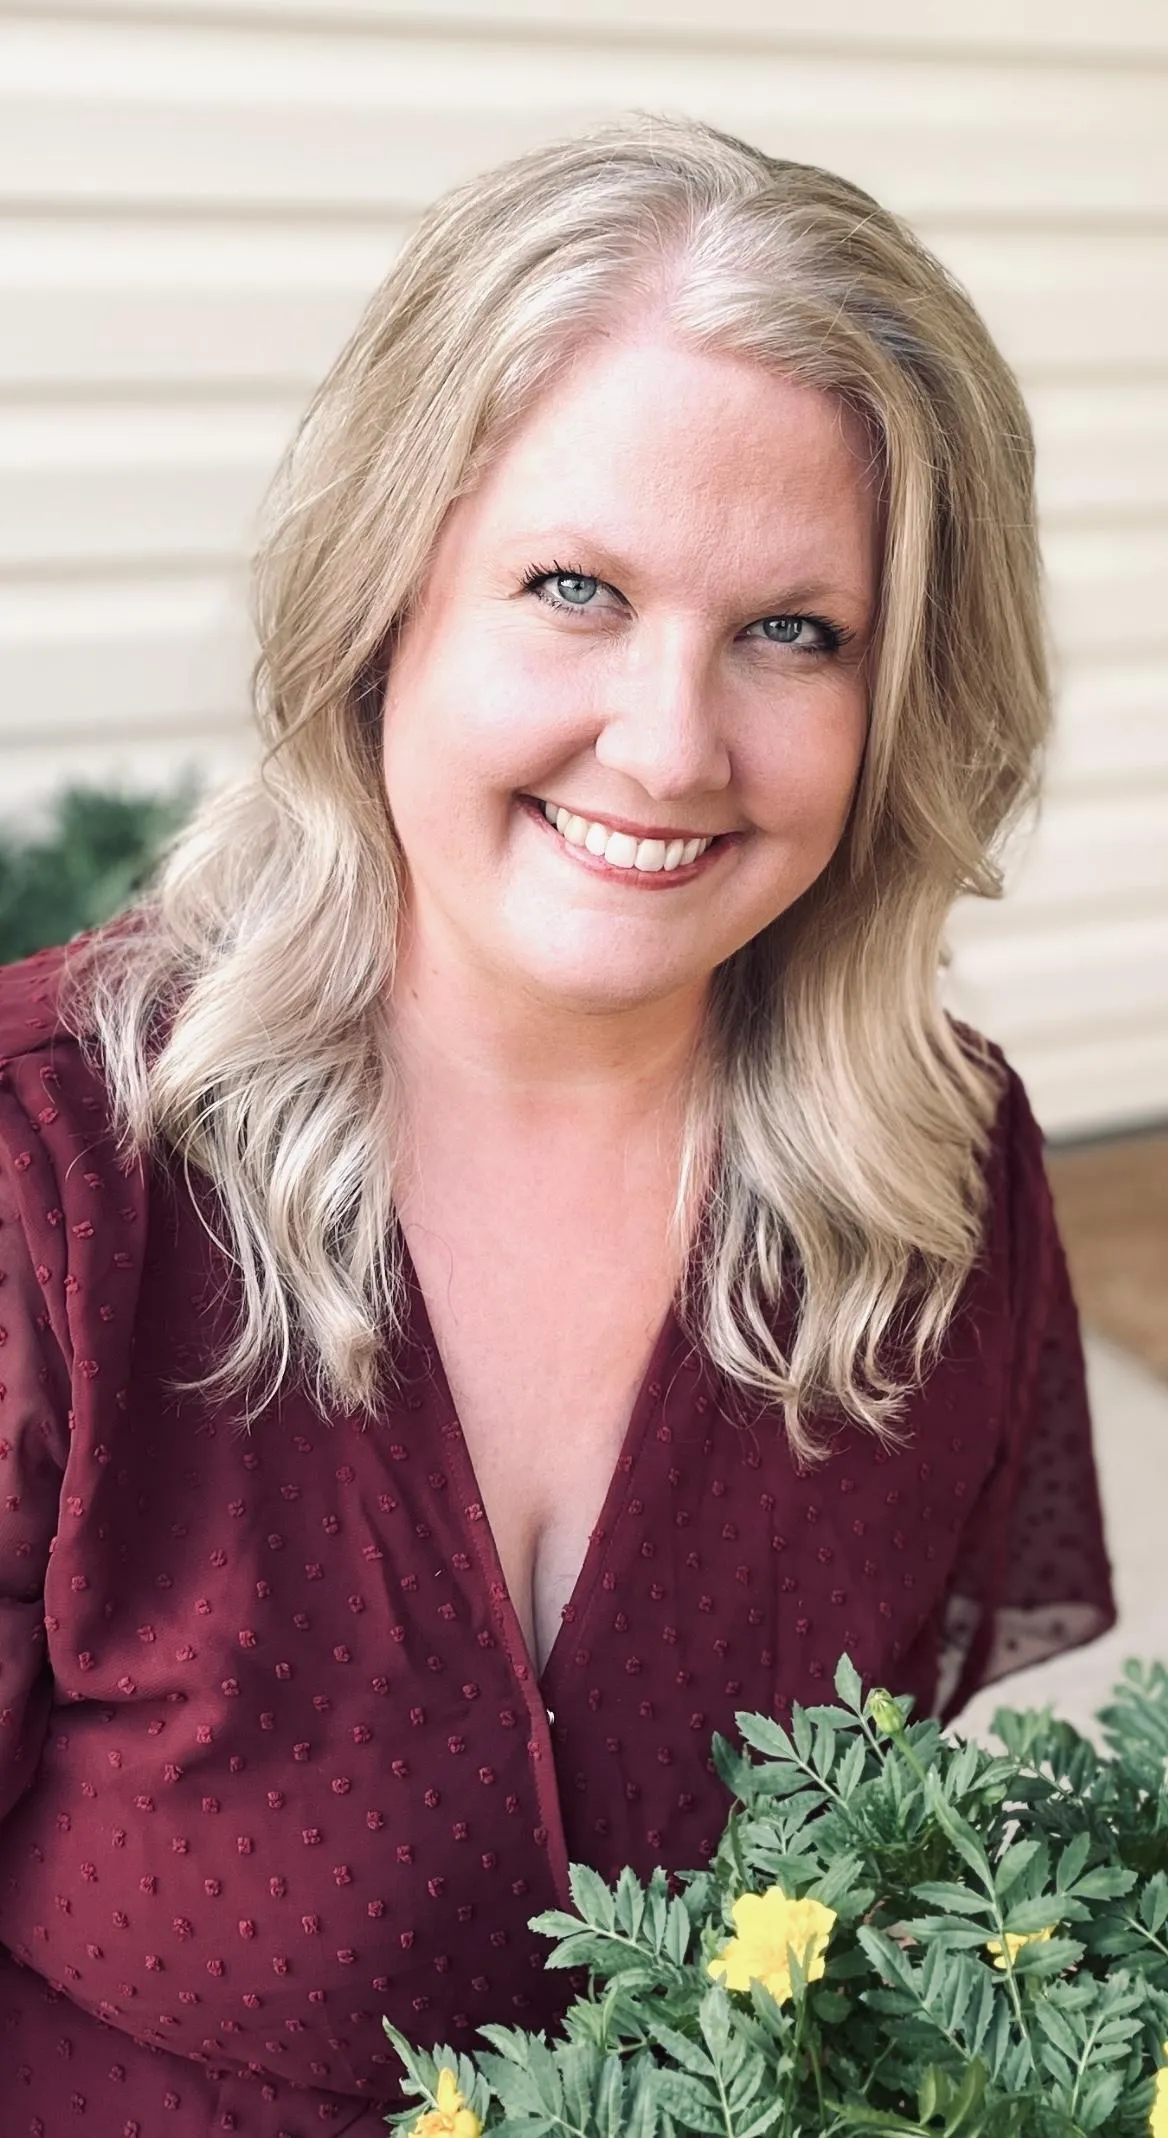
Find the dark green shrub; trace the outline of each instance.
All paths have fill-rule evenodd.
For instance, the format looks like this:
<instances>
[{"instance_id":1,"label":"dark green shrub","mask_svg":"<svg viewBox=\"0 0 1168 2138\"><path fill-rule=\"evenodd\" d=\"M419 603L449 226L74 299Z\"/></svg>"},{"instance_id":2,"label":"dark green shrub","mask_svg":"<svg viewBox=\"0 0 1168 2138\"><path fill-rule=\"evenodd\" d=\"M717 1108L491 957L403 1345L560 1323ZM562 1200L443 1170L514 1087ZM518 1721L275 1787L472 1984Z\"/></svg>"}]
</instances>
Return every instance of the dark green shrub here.
<instances>
[{"instance_id":1,"label":"dark green shrub","mask_svg":"<svg viewBox=\"0 0 1168 2138\"><path fill-rule=\"evenodd\" d=\"M0 822L0 964L12 962L48 945L62 942L112 917L145 881L162 845L190 813L197 795L190 780L166 793L133 794L84 785L71 785L59 795L46 828L25 834L12 822Z\"/></svg>"}]
</instances>

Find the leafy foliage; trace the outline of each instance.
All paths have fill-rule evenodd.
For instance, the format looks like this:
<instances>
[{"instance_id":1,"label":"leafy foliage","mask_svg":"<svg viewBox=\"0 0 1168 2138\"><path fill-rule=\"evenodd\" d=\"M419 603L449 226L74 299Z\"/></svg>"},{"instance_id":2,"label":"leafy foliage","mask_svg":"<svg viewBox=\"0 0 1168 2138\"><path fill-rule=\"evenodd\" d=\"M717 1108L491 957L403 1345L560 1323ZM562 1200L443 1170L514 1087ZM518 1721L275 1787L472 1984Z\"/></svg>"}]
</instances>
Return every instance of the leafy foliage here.
<instances>
[{"instance_id":1,"label":"leafy foliage","mask_svg":"<svg viewBox=\"0 0 1168 2138\"><path fill-rule=\"evenodd\" d=\"M145 879L161 846L189 814L195 798L193 788L185 785L163 795L136 795L75 784L58 796L48 828L31 834L11 826L0 826L0 964L15 961L43 947L61 942L114 916Z\"/></svg>"},{"instance_id":2,"label":"leafy foliage","mask_svg":"<svg viewBox=\"0 0 1168 2138\"><path fill-rule=\"evenodd\" d=\"M545 1912L530 1926L555 1941L548 1966L587 1968L590 1979L554 2041L498 2025L479 2030L488 2045L471 2058L443 2047L421 2052L385 2023L406 2070L404 2091L433 2109L438 2070L454 2070L467 2108L487 2132L514 2138L855 2138L898 2131L919 2138L1131 2138L1147 2133L1168 2027L1168 1672L1131 1663L1102 1717L1106 1752L1044 1711L995 1715L1000 1752L948 1738L934 1721L911 1721L910 1702L864 1691L846 1656L835 1675L839 1705L794 1710L790 1730L759 1714L737 1714L744 1750L715 1736L712 1756L733 1803L710 1869L638 1880L627 1867L613 1888L584 1865L571 1869L574 1912ZM794 1994L780 2005L760 1979L745 1993L729 1992L707 1972L733 1932L732 1904L745 1893L775 1890L827 1906L836 1916L823 1978L809 1982L793 1962ZM415 2107L387 2119L403 2132L417 2119Z\"/></svg>"}]
</instances>

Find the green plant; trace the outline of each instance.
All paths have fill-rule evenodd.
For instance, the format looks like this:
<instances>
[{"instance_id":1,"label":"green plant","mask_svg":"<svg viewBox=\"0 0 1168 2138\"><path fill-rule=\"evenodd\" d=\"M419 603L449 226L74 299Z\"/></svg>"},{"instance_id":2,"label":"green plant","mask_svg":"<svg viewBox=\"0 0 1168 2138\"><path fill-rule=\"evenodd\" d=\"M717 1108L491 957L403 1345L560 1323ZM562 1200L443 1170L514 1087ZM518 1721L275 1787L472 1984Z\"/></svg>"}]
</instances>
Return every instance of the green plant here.
<instances>
[{"instance_id":1,"label":"green plant","mask_svg":"<svg viewBox=\"0 0 1168 2138\"><path fill-rule=\"evenodd\" d=\"M789 1733L764 1715L738 1714L745 1751L716 1736L713 1757L733 1803L711 1868L640 1882L627 1868L613 1888L584 1866L571 1869L575 1912L537 1915L531 1926L556 1941L547 1965L587 1968L590 1980L554 2042L501 2025L479 2029L488 2046L472 2056L416 2049L385 2023L406 2070L404 2088L423 2105L387 2119L426 2138L476 2138L479 2129L511 2138L839 2138L899 2132L917 2138L1129 2138L1168 2131L1168 2079L1159 2079L1168 2020L1168 1672L1131 1663L1101 1719L1106 1752L1048 1713L999 1712L993 1723L1002 1751L948 1738L934 1721L910 1721L911 1702L863 1689L847 1657L835 1674L839 1706L794 1710ZM782 1924L801 1926L782 1952Z\"/></svg>"},{"instance_id":2,"label":"green plant","mask_svg":"<svg viewBox=\"0 0 1168 2138\"><path fill-rule=\"evenodd\" d=\"M196 799L194 785L188 781L163 794L137 795L76 784L67 787L57 798L45 829L29 834L12 825L0 825L0 964L15 961L45 946L61 942L114 916L147 877L162 844L186 819Z\"/></svg>"}]
</instances>

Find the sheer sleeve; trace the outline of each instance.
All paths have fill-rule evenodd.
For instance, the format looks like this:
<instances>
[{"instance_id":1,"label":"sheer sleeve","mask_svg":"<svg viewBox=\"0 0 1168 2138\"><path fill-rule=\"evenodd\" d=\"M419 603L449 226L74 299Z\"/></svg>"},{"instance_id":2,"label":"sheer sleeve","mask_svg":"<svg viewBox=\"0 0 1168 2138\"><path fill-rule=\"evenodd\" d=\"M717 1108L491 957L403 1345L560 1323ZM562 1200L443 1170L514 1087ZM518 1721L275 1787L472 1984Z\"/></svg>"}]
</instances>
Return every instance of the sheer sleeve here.
<instances>
[{"instance_id":1,"label":"sheer sleeve","mask_svg":"<svg viewBox=\"0 0 1168 2138\"><path fill-rule=\"evenodd\" d=\"M947 1617L939 1703L945 1714L957 1712L982 1685L1092 1640L1114 1625L1116 1615L1093 1446L1079 1319L1045 1170L1041 1135L1019 1079L1009 1070L1002 1104L999 1233L997 1244L1009 1320L1001 1454L964 1536Z\"/></svg>"},{"instance_id":2,"label":"sheer sleeve","mask_svg":"<svg viewBox=\"0 0 1168 2138\"><path fill-rule=\"evenodd\" d=\"M35 1775L47 1723L50 1693L45 1656L44 1580L57 1522L68 1437L69 1377L47 1310L44 1291L26 1234L16 1169L23 1153L6 1150L0 1116L0 1818L8 1812Z\"/></svg>"}]
</instances>

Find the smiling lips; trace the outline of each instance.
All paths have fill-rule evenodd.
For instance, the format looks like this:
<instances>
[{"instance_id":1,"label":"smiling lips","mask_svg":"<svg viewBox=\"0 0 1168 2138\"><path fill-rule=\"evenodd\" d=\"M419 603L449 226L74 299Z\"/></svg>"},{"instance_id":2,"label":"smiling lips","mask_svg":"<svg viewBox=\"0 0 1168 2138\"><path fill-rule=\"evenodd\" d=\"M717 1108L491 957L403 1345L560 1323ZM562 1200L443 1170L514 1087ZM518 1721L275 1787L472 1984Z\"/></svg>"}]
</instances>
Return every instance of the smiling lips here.
<instances>
[{"instance_id":1,"label":"smiling lips","mask_svg":"<svg viewBox=\"0 0 1168 2138\"><path fill-rule=\"evenodd\" d=\"M629 833L613 829L600 820L589 820L545 799L539 805L547 821L568 845L580 848L613 867L651 874L672 872L692 864L711 846L711 837L672 838L637 838Z\"/></svg>"}]
</instances>

